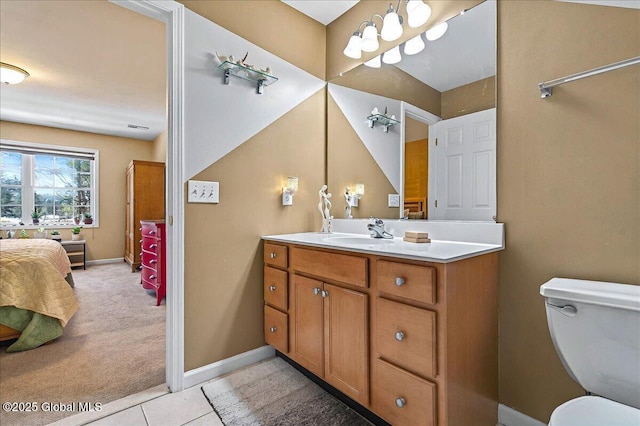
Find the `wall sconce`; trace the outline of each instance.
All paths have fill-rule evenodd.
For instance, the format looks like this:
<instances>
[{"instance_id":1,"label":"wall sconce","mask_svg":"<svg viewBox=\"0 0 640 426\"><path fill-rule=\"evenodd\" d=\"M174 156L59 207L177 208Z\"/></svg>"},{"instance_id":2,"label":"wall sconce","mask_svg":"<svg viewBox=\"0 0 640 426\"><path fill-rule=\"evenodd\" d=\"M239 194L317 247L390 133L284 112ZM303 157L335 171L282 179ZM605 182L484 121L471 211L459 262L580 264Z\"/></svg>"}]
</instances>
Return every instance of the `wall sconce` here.
<instances>
[{"instance_id":1,"label":"wall sconce","mask_svg":"<svg viewBox=\"0 0 640 426\"><path fill-rule=\"evenodd\" d=\"M345 194L346 207L345 210L345 217L348 219L354 218L352 217L351 210L352 207L358 207L358 201L363 197L364 193L364 184L355 184L355 191L352 191L350 186L346 187Z\"/></svg>"},{"instance_id":2,"label":"wall sconce","mask_svg":"<svg viewBox=\"0 0 640 426\"><path fill-rule=\"evenodd\" d=\"M286 185L282 189L282 206L288 206L293 204L293 196L298 189L298 177L287 177Z\"/></svg>"},{"instance_id":3,"label":"wall sconce","mask_svg":"<svg viewBox=\"0 0 640 426\"><path fill-rule=\"evenodd\" d=\"M24 79L30 75L27 71L23 69L6 63L0 62L0 81L4 84L16 84L21 83Z\"/></svg>"}]
</instances>

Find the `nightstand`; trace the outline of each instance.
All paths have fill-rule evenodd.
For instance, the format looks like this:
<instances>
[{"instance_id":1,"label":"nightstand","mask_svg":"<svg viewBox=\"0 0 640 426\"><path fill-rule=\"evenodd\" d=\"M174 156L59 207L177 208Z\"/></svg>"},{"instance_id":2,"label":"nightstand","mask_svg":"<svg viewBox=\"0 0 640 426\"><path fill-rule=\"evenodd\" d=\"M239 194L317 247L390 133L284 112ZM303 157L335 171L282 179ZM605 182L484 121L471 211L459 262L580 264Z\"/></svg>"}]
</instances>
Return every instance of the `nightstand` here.
<instances>
[{"instance_id":1,"label":"nightstand","mask_svg":"<svg viewBox=\"0 0 640 426\"><path fill-rule=\"evenodd\" d=\"M86 254L85 256L86 240L66 240L60 242L67 254L71 263L71 268L78 267L83 267L83 269L86 269Z\"/></svg>"}]
</instances>

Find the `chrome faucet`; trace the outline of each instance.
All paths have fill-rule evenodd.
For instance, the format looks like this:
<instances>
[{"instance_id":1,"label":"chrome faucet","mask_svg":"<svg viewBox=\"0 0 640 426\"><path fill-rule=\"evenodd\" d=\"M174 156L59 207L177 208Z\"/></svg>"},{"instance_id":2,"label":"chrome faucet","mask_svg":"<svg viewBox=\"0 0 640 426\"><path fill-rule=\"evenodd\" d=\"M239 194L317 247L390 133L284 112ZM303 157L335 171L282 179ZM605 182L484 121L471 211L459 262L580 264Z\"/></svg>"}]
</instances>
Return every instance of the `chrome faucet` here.
<instances>
[{"instance_id":1,"label":"chrome faucet","mask_svg":"<svg viewBox=\"0 0 640 426\"><path fill-rule=\"evenodd\" d=\"M389 233L384 230L384 222L380 219L372 217L369 219L374 221L372 223L368 224L367 228L371 233L371 238L379 238L392 239L393 235Z\"/></svg>"}]
</instances>

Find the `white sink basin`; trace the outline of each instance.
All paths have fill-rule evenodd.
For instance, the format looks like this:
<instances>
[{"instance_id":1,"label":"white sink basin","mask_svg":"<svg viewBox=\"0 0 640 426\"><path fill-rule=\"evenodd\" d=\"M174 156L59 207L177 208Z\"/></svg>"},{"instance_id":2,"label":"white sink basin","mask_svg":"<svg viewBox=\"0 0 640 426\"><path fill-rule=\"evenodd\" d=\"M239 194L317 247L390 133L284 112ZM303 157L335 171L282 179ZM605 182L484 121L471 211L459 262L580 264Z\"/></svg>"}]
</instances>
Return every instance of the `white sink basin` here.
<instances>
[{"instance_id":1,"label":"white sink basin","mask_svg":"<svg viewBox=\"0 0 640 426\"><path fill-rule=\"evenodd\" d=\"M372 238L368 236L364 236L360 237L356 236L335 236L333 237L329 237L323 240L329 243L352 245L371 245L390 244L394 244L394 239L390 239Z\"/></svg>"}]
</instances>

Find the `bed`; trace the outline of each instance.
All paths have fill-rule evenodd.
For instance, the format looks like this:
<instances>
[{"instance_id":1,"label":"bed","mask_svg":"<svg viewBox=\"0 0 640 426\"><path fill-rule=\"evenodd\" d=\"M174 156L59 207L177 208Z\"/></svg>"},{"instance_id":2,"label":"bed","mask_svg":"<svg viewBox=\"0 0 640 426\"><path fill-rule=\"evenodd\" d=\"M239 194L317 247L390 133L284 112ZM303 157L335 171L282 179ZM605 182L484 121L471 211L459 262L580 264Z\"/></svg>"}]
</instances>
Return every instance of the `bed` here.
<instances>
[{"instance_id":1,"label":"bed","mask_svg":"<svg viewBox=\"0 0 640 426\"><path fill-rule=\"evenodd\" d=\"M0 326L0 340L17 338L16 342L7 348L7 352L17 352L34 348L60 337L67 323L79 308L73 289L70 262L63 247L56 241L44 239L0 239Z\"/></svg>"}]
</instances>

